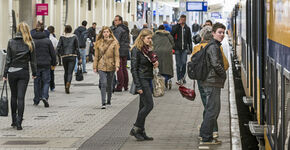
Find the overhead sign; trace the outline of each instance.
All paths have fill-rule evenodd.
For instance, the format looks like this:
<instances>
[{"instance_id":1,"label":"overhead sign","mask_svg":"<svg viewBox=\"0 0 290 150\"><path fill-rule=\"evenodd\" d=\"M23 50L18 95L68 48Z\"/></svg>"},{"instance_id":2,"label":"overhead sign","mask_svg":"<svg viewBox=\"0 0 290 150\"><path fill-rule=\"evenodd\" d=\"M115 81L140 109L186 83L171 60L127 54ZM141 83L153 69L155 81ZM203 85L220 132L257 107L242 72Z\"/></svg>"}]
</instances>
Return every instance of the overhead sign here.
<instances>
[{"instance_id":1,"label":"overhead sign","mask_svg":"<svg viewBox=\"0 0 290 150\"><path fill-rule=\"evenodd\" d=\"M207 7L207 2L201 2L194 1L190 2L186 2L186 11L207 11L208 5Z\"/></svg>"},{"instance_id":2,"label":"overhead sign","mask_svg":"<svg viewBox=\"0 0 290 150\"><path fill-rule=\"evenodd\" d=\"M36 4L36 15L42 16L47 15L48 15L48 4L47 3L44 3L40 4Z\"/></svg>"},{"instance_id":3,"label":"overhead sign","mask_svg":"<svg viewBox=\"0 0 290 150\"><path fill-rule=\"evenodd\" d=\"M212 12L211 15L212 18L218 19L222 19L222 17L221 13L217 12Z\"/></svg>"}]
</instances>

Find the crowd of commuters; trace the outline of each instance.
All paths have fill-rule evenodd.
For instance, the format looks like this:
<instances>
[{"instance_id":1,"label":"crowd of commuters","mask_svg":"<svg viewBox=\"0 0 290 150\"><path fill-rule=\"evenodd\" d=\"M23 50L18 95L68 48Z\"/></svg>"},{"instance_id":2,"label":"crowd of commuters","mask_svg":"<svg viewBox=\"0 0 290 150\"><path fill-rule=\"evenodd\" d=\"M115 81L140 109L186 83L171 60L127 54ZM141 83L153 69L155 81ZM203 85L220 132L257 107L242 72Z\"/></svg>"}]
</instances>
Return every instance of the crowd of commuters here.
<instances>
[{"instance_id":1,"label":"crowd of commuters","mask_svg":"<svg viewBox=\"0 0 290 150\"><path fill-rule=\"evenodd\" d=\"M171 89L174 75L173 64L173 49L175 53L177 85L181 85L186 84L186 66L188 55L192 55L201 50L207 45L206 54L207 67L210 68L205 80L201 81L197 81L204 109L203 114L203 121L200 127L200 144L220 144L218 137L218 127L217 120L220 110L220 95L226 79L226 71L229 65L222 48L221 43L224 37L225 27L223 24L219 23L212 24L211 20L206 21L204 26L198 25L196 19L191 30L186 23L186 15L181 15L178 23L174 25L170 25L165 21L157 29L157 25L153 26L154 29L149 29L147 24L144 24L142 29L138 29L136 25L130 32L128 24L120 15L116 15L111 27L103 26L99 33L96 33L96 23L92 23L91 27L87 29L87 21L83 21L79 27L72 34L73 28L69 25L65 25L64 34L57 40L54 27L50 26L45 30L43 23L39 21L34 29L30 31L28 25L24 23L18 23L16 37L8 41L6 64L3 79L9 81L11 92L12 126L17 128L17 130L22 130L22 125L25 101L24 99L29 80L29 62L31 66L32 76L34 80L34 105L37 106L41 100L45 107L49 107L49 87L53 92L55 88L54 71L57 64L62 64L64 72L64 86L65 93L70 94L70 90L73 74L76 70L78 65L82 65L82 71L86 74L86 61L93 62L93 71L99 75L99 86L101 94L102 109L106 109L106 105L111 105L111 100L113 92L118 92L127 91L129 82L127 67L127 60L131 61L131 71L133 79L133 83L139 96L139 109L137 118L130 132L138 141L153 140L153 138L148 136L145 131L145 119L152 110L154 105L152 91L153 70L158 68L158 73L164 77L166 89ZM198 35L201 42L193 47L193 42ZM130 33L134 44L130 47Z\"/></svg>"}]
</instances>

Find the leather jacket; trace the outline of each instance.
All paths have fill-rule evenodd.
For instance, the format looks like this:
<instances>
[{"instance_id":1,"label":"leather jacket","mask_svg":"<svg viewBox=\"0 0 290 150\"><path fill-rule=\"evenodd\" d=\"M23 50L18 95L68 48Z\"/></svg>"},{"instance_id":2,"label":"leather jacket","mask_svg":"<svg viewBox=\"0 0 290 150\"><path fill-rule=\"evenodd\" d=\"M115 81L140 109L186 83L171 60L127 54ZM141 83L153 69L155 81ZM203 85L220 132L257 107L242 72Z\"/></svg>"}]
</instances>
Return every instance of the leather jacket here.
<instances>
[{"instance_id":1,"label":"leather jacket","mask_svg":"<svg viewBox=\"0 0 290 150\"><path fill-rule=\"evenodd\" d=\"M209 42L213 42L206 50L206 55L207 55L206 59L207 61L207 65L210 71L209 72L206 79L203 81L201 81L201 85L203 86L212 87L216 87L223 88L226 78L226 72L224 68L223 57L220 49L221 45L222 44L218 41L213 39Z\"/></svg>"},{"instance_id":2,"label":"leather jacket","mask_svg":"<svg viewBox=\"0 0 290 150\"><path fill-rule=\"evenodd\" d=\"M73 34L66 34L65 36L61 36L59 40L57 48L57 52L62 56L64 57L67 56L77 56L79 60L80 58L79 45L77 36Z\"/></svg>"},{"instance_id":3,"label":"leather jacket","mask_svg":"<svg viewBox=\"0 0 290 150\"><path fill-rule=\"evenodd\" d=\"M29 49L28 45L25 44L23 40L22 35L21 33L17 33L15 38L9 40L8 45L7 52L5 70L4 68L4 73L3 77L7 78L8 71L10 67L21 68L28 70L29 70L29 64L28 62L30 61L31 68L32 72L32 76L36 76L37 66L34 43L32 43L33 47L33 51L31 52Z\"/></svg>"},{"instance_id":4,"label":"leather jacket","mask_svg":"<svg viewBox=\"0 0 290 150\"><path fill-rule=\"evenodd\" d=\"M143 78L152 79L153 77L153 65L144 55L140 50L135 47L134 47L131 52L131 71L133 78L134 83L136 86L137 90L141 90L142 89L141 80Z\"/></svg>"},{"instance_id":5,"label":"leather jacket","mask_svg":"<svg viewBox=\"0 0 290 150\"><path fill-rule=\"evenodd\" d=\"M184 30L183 33L184 34L183 37L184 37L183 40L183 49L182 48L182 26L179 24L177 24L172 27L171 35L173 36L175 45L173 49L176 50L188 50L191 52L192 50L192 40L190 28L185 24L183 30Z\"/></svg>"}]
</instances>

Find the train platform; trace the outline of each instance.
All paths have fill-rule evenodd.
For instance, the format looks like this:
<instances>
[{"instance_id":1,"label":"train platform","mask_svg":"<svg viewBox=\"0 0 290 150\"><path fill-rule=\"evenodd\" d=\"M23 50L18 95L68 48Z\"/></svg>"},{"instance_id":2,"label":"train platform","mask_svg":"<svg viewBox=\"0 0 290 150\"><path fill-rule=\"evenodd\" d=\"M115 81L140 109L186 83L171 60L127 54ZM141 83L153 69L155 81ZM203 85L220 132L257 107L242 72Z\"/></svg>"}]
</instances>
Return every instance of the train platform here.
<instances>
[{"instance_id":1,"label":"train platform","mask_svg":"<svg viewBox=\"0 0 290 150\"><path fill-rule=\"evenodd\" d=\"M219 131L219 139L223 143L220 145L199 147L199 130L198 128L202 122L202 116L203 108L199 92L197 86L195 87L197 96L195 101L189 101L181 97L176 84L174 84L172 89L167 91L164 96L158 98L154 98L154 108L147 118L146 123L146 130L147 134L154 137L153 141L140 142L136 141L134 137L130 136L129 132L136 118L139 105L139 101L138 96L132 95L128 92L114 92L112 100L112 105L105 110L101 109L100 91L98 88L98 75L92 72L92 63L87 64L88 72L85 76L85 80L81 82L72 81L71 94L67 95L64 91L63 80L63 70L61 66L57 67L55 72L56 80L56 87L55 92L50 92L49 104L50 108L45 108L41 102L38 106L33 106L33 83L31 79L26 96L23 126L23 130L17 131L10 126L11 122L11 117L0 117L0 150L102 150L190 150L202 149L223 150L229 150L232 148L231 117L230 103L231 87L228 79L226 83L221 95L221 111L218 119ZM187 78L187 87L192 87L193 83ZM173 79L173 84L177 80ZM130 82L132 81L130 74Z\"/></svg>"}]
</instances>

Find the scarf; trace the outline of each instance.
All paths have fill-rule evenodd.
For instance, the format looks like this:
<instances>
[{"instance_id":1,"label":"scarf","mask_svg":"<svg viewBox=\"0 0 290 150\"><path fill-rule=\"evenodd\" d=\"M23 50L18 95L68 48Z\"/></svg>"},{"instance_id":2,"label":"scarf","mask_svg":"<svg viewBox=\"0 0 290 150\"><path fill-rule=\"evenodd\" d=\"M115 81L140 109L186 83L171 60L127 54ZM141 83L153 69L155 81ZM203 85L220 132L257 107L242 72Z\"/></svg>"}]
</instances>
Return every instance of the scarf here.
<instances>
[{"instance_id":1,"label":"scarf","mask_svg":"<svg viewBox=\"0 0 290 150\"><path fill-rule=\"evenodd\" d=\"M141 51L148 60L153 64L157 61L158 61L158 58L155 52L152 51L148 45L146 45L142 47L141 50Z\"/></svg>"}]
</instances>

